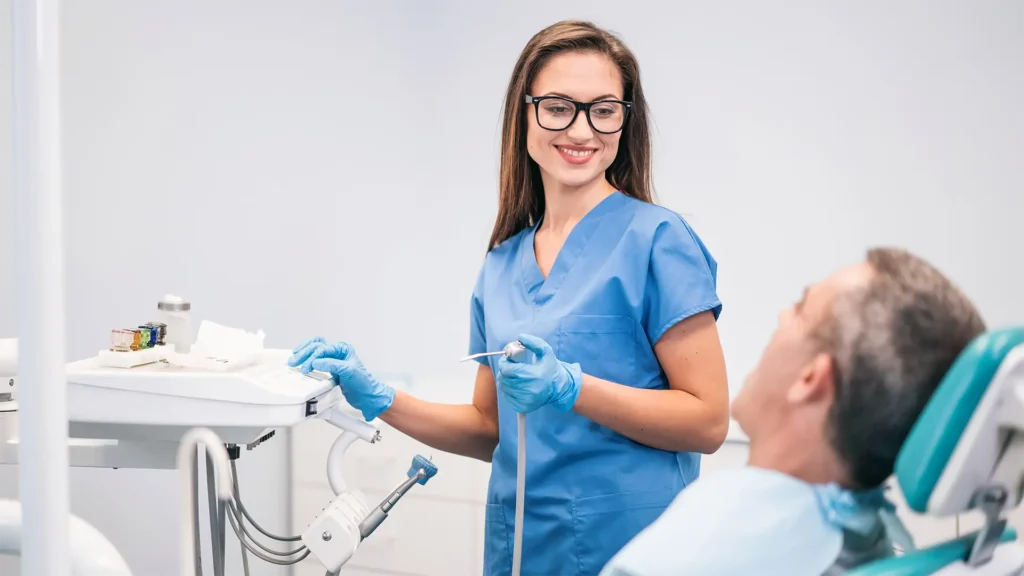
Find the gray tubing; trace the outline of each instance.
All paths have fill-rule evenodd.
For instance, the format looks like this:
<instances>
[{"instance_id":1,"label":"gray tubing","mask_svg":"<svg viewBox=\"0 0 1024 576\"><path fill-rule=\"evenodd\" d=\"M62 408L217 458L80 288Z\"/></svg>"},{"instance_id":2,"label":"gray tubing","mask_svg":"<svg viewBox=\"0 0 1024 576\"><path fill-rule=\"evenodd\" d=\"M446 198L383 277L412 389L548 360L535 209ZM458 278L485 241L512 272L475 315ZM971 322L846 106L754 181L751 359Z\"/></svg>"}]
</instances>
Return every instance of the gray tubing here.
<instances>
[{"instance_id":1,"label":"gray tubing","mask_svg":"<svg viewBox=\"0 0 1024 576\"><path fill-rule=\"evenodd\" d=\"M202 576L201 538L200 537L199 514L199 504L198 489L199 485L198 478L198 446L193 456L194 461L191 470L192 490L193 496L192 503L192 514L194 553L195 576Z\"/></svg>"},{"instance_id":2,"label":"gray tubing","mask_svg":"<svg viewBox=\"0 0 1024 576\"><path fill-rule=\"evenodd\" d=\"M260 543L246 528L243 516L252 519L248 515L244 515L240 512L245 508L241 503L240 495L238 490L237 473L236 467L232 461L231 469L233 492L233 497L229 504L229 520L243 547L243 560L248 564L244 550L248 550L261 559L265 559L265 556L259 554L253 545L272 555L284 557L300 553L306 550L306 545L302 545L297 549L283 552L274 550Z\"/></svg>"},{"instance_id":3,"label":"gray tubing","mask_svg":"<svg viewBox=\"0 0 1024 576\"><path fill-rule=\"evenodd\" d=\"M212 458L206 450L206 471L208 506L208 511L210 519L210 531L213 557L212 555L215 576L224 576L224 547L225 535L223 531L223 520L221 504L217 498L214 486L214 472Z\"/></svg>"},{"instance_id":4,"label":"gray tubing","mask_svg":"<svg viewBox=\"0 0 1024 576\"><path fill-rule=\"evenodd\" d=\"M265 536L271 539L282 542L297 542L301 541L301 535L286 537L273 534L261 527L250 514L244 505L241 500L239 491L237 485L237 469L233 460L231 466L235 496L235 505L245 518L261 533Z\"/></svg>"},{"instance_id":5,"label":"gray tubing","mask_svg":"<svg viewBox=\"0 0 1024 576\"><path fill-rule=\"evenodd\" d=\"M231 460L230 464L235 501L239 508L242 508L241 504L240 491L237 476L237 472L235 460ZM247 552L246 548L243 542L240 541L241 557L244 576L250 576ZM240 518L239 520L240 524L242 522Z\"/></svg>"},{"instance_id":6,"label":"gray tubing","mask_svg":"<svg viewBox=\"0 0 1024 576\"><path fill-rule=\"evenodd\" d=\"M518 443L516 489L514 540L512 562L512 576L520 576L521 564L525 495L526 440L525 413L517 413Z\"/></svg>"},{"instance_id":7,"label":"gray tubing","mask_svg":"<svg viewBox=\"0 0 1024 576\"><path fill-rule=\"evenodd\" d=\"M271 539L281 542L297 542L301 541L301 535L286 537L275 535L269 532L260 526L250 514L238 496L237 488L236 491L236 497L233 499L237 508L248 522L265 536Z\"/></svg>"},{"instance_id":8,"label":"gray tubing","mask_svg":"<svg viewBox=\"0 0 1024 576\"><path fill-rule=\"evenodd\" d=\"M297 564L309 556L311 552L304 546L289 552L277 552L266 548L253 538L253 543L273 554L281 556L301 553L299 557L287 559L277 559L262 553L251 545L246 537L252 538L245 528L243 521L243 515L236 504L239 500L236 473L232 465L233 498L225 504L216 497L213 486L215 473L207 451L207 491L210 502L209 507L211 523L211 538L213 545L214 567L223 573L224 567L226 535L225 516L242 545L248 552L269 563L284 566ZM198 503L198 462L192 468L192 485L193 491L192 516L195 539L195 550L196 576L202 576L201 542L199 536ZM198 446L193 456L198 460Z\"/></svg>"},{"instance_id":9,"label":"gray tubing","mask_svg":"<svg viewBox=\"0 0 1024 576\"><path fill-rule=\"evenodd\" d=\"M219 559L221 572L225 573L226 549L226 538L225 515L225 504L217 498L217 520L219 543L219 547L217 554Z\"/></svg>"},{"instance_id":10,"label":"gray tubing","mask_svg":"<svg viewBox=\"0 0 1024 576\"><path fill-rule=\"evenodd\" d=\"M281 542L297 542L301 541L301 536L282 537L270 533L264 529L255 521L239 498L235 498L235 503L239 510L246 520L251 524L261 533L268 538Z\"/></svg>"},{"instance_id":11,"label":"gray tubing","mask_svg":"<svg viewBox=\"0 0 1024 576\"><path fill-rule=\"evenodd\" d=\"M239 529L239 525L236 522L236 518L242 518L233 500L228 501L228 502L229 513L227 517L236 535L251 553L262 560L272 564L286 566L296 564L309 556L310 552L307 548L302 549L302 553L299 557L287 560L274 558L264 554L252 546L246 539L245 533Z\"/></svg>"},{"instance_id":12,"label":"gray tubing","mask_svg":"<svg viewBox=\"0 0 1024 576\"><path fill-rule=\"evenodd\" d=\"M270 548L258 541L246 528L241 515L238 510L237 505L237 500L232 500L230 503L232 507L232 512L229 518L233 523L237 521L239 529L235 530L249 539L247 540L242 540L248 550L255 553L254 545L269 554L282 557L289 556L299 553L306 549L306 545L302 545L298 548L288 551L277 551Z\"/></svg>"}]
</instances>

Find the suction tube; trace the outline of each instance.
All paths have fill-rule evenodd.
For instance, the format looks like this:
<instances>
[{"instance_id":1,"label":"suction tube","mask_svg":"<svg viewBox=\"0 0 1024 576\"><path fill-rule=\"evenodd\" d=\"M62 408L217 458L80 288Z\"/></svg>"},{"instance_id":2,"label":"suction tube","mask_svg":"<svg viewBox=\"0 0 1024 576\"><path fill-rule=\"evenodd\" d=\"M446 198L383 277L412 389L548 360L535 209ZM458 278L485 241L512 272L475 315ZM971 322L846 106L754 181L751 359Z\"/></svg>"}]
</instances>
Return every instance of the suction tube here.
<instances>
[{"instance_id":1,"label":"suction tube","mask_svg":"<svg viewBox=\"0 0 1024 576\"><path fill-rule=\"evenodd\" d=\"M522 545L525 503L526 444L526 413L517 413L517 430L518 434L517 451L516 501L512 569L512 576L520 576L521 568ZM533 356L521 342L513 341L506 346L504 350L506 357L516 361L533 361Z\"/></svg>"},{"instance_id":2,"label":"suction tube","mask_svg":"<svg viewBox=\"0 0 1024 576\"><path fill-rule=\"evenodd\" d=\"M520 576L521 570L522 545L525 503L526 442L526 417L524 413L517 413L517 427L518 431L516 487L515 521L512 560L512 576ZM520 341L513 341L506 345L500 353L486 353L474 354L462 359L462 361L489 356L502 355L512 360L522 362L532 358L532 354Z\"/></svg>"},{"instance_id":3,"label":"suction tube","mask_svg":"<svg viewBox=\"0 0 1024 576\"><path fill-rule=\"evenodd\" d=\"M521 564L525 495L526 442L526 415L522 413L517 413L518 442L516 490L515 520L512 565L512 576L520 576Z\"/></svg>"}]
</instances>

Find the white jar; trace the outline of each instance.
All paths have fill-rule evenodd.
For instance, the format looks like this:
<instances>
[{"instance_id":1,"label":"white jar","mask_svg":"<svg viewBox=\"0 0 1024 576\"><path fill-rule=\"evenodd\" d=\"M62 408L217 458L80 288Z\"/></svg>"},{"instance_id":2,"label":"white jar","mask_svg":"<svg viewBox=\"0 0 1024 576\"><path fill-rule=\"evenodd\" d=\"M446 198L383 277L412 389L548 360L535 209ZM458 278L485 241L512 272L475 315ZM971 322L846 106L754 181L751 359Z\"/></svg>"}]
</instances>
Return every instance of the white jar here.
<instances>
[{"instance_id":1,"label":"white jar","mask_svg":"<svg viewBox=\"0 0 1024 576\"><path fill-rule=\"evenodd\" d=\"M165 345L170 346L175 353L184 354L189 352L194 341L194 336L191 323L190 303L175 295L167 294L157 305L160 317L160 321L166 325Z\"/></svg>"}]
</instances>

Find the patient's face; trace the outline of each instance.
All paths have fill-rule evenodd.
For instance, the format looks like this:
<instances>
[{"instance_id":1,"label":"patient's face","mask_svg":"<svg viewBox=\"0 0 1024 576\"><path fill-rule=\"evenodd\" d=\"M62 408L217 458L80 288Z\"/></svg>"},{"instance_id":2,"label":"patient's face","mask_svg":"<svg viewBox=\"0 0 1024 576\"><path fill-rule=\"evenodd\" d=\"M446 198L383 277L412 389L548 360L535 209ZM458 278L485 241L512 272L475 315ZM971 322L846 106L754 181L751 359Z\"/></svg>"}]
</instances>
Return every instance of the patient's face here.
<instances>
[{"instance_id":1,"label":"patient's face","mask_svg":"<svg viewBox=\"0 0 1024 576\"><path fill-rule=\"evenodd\" d=\"M820 345L812 338L815 328L828 317L832 302L845 291L865 284L870 279L871 269L865 262L845 268L822 281L807 287L797 302L781 311L776 329L759 362L748 378L732 406L733 417L751 438L766 431L781 429L787 420L797 415L798 410L805 407L822 379L831 377L829 360L819 352Z\"/></svg>"}]
</instances>

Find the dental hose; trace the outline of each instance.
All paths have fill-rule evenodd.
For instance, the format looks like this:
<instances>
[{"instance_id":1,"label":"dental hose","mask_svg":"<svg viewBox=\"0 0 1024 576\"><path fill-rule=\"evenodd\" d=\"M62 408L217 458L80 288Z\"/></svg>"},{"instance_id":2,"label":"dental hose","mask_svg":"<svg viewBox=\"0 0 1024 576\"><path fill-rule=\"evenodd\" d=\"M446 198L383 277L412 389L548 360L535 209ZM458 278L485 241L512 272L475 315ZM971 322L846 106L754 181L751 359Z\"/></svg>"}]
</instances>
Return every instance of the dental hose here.
<instances>
[{"instance_id":1,"label":"dental hose","mask_svg":"<svg viewBox=\"0 0 1024 576\"><path fill-rule=\"evenodd\" d=\"M521 570L522 543L525 506L526 441L526 414L517 412L517 456L516 489L514 534L512 560L512 576L520 576ZM486 352L473 354L462 359L464 361L485 357L502 355L511 360L523 362L529 360L531 353L520 341L513 341L506 345L501 352Z\"/></svg>"},{"instance_id":2,"label":"dental hose","mask_svg":"<svg viewBox=\"0 0 1024 576\"><path fill-rule=\"evenodd\" d=\"M525 505L525 478L526 456L526 414L517 412L517 425L518 431L517 456L516 497L514 535L512 565L512 576L520 576L521 564L523 528Z\"/></svg>"},{"instance_id":3,"label":"dental hose","mask_svg":"<svg viewBox=\"0 0 1024 576\"><path fill-rule=\"evenodd\" d=\"M244 573L248 576L248 553L266 562L281 566L290 566L300 562L310 555L310 550L304 545L285 551L274 550L264 545L250 533L243 519L247 519L263 535L279 542L300 542L301 536L278 536L267 531L254 520L242 502L239 490L235 462L228 458L223 446L218 442L206 442L217 445L213 452L224 451L223 456L212 454L209 445L206 450L207 462L207 489L210 500L208 505L211 519L211 539L213 543L213 559L215 576L224 575L225 529L224 522L225 516L242 547L242 566ZM193 541L194 561L190 574L201 576L202 572L200 550L198 512L198 478L196 461L193 457L189 467L189 484L192 490L190 512ZM179 450L179 468L187 462L184 450ZM221 457L227 464L224 470L214 470L220 467ZM219 486L222 476L226 478L227 486ZM217 437L211 434L211 440Z\"/></svg>"},{"instance_id":4,"label":"dental hose","mask_svg":"<svg viewBox=\"0 0 1024 576\"><path fill-rule=\"evenodd\" d=\"M512 565L512 576L520 576L521 568L522 544L525 509L526 442L526 414L517 412L517 460L516 483L516 495ZM530 357L530 353L520 341L513 341L506 346L503 351L506 357L513 360L522 361L526 360Z\"/></svg>"}]
</instances>

